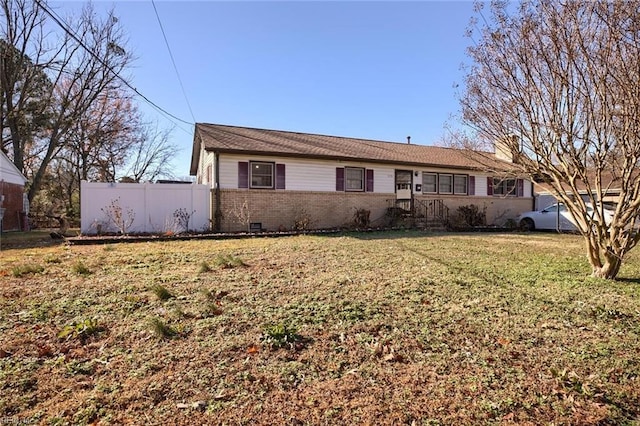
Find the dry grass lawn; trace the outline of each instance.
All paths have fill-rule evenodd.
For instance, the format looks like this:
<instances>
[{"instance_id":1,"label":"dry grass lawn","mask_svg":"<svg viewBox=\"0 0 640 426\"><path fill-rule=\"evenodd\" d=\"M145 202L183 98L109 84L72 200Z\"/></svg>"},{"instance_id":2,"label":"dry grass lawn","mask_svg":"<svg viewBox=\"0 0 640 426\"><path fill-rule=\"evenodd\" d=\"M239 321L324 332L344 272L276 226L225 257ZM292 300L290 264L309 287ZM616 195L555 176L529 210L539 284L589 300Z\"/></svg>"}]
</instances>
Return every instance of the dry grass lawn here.
<instances>
[{"instance_id":1,"label":"dry grass lawn","mask_svg":"<svg viewBox=\"0 0 640 426\"><path fill-rule=\"evenodd\" d=\"M575 235L463 234L425 235L414 231L325 237L307 236L267 239L189 241L3 249L0 258L0 419L49 425L74 424L287 424L291 425L342 424L634 424L640 415L640 252L631 254L616 283L591 279L581 239Z\"/></svg>"}]
</instances>

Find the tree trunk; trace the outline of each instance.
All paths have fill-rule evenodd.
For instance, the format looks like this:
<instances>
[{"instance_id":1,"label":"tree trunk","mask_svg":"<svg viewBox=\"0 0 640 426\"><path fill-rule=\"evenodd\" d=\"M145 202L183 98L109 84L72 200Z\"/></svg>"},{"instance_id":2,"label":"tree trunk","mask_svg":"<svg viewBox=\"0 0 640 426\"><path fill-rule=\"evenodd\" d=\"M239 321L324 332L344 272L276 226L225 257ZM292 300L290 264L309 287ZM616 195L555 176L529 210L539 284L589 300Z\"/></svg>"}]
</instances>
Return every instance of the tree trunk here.
<instances>
[{"instance_id":1,"label":"tree trunk","mask_svg":"<svg viewBox=\"0 0 640 426\"><path fill-rule=\"evenodd\" d=\"M11 136L13 148L13 162L17 169L22 173L24 173L24 148L23 143L22 136L19 131L18 127L12 119L9 119L10 123L9 125Z\"/></svg>"},{"instance_id":2,"label":"tree trunk","mask_svg":"<svg viewBox=\"0 0 640 426\"><path fill-rule=\"evenodd\" d=\"M605 279L614 280L619 272L622 262L622 257L610 251L602 250L605 252L601 257L601 252L599 248L595 246L589 241L587 244L587 248L589 261L592 268L592 277Z\"/></svg>"},{"instance_id":3,"label":"tree trunk","mask_svg":"<svg viewBox=\"0 0 640 426\"><path fill-rule=\"evenodd\" d=\"M592 277L606 279L614 280L618 273L622 262L616 258L612 262L607 261L600 267L593 267Z\"/></svg>"}]
</instances>

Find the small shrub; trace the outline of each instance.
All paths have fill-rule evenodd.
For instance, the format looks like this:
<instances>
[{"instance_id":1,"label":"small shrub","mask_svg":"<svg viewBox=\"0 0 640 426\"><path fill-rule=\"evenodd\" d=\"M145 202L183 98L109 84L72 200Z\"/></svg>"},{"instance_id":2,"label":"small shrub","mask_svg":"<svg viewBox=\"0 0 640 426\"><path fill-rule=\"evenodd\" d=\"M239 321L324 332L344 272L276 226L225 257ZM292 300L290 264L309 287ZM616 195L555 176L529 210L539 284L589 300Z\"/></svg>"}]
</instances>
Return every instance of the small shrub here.
<instances>
[{"instance_id":1,"label":"small shrub","mask_svg":"<svg viewBox=\"0 0 640 426\"><path fill-rule=\"evenodd\" d=\"M75 274L80 275L89 275L92 273L90 269L81 261L78 261L72 265L72 270Z\"/></svg>"},{"instance_id":2,"label":"small shrub","mask_svg":"<svg viewBox=\"0 0 640 426\"><path fill-rule=\"evenodd\" d=\"M227 215L233 221L246 227L247 232L251 231L250 230L250 226L252 213L247 198L242 203L238 203L238 201L234 199L233 207L228 210Z\"/></svg>"},{"instance_id":3,"label":"small shrub","mask_svg":"<svg viewBox=\"0 0 640 426\"><path fill-rule=\"evenodd\" d=\"M70 324L64 326L57 336L59 339L63 339L78 338L82 340L86 339L89 336L98 333L104 329L98 325L97 319L86 319L79 322L74 322Z\"/></svg>"},{"instance_id":4,"label":"small shrub","mask_svg":"<svg viewBox=\"0 0 640 426\"><path fill-rule=\"evenodd\" d=\"M517 223L513 218L510 218L506 220L504 224L504 227L508 229L514 230L518 228L518 224Z\"/></svg>"},{"instance_id":5,"label":"small shrub","mask_svg":"<svg viewBox=\"0 0 640 426\"><path fill-rule=\"evenodd\" d=\"M472 204L470 205L462 206L458 207L455 213L451 219L451 223L454 228L464 228L482 226L486 225L486 209L480 210L477 205Z\"/></svg>"},{"instance_id":6,"label":"small shrub","mask_svg":"<svg viewBox=\"0 0 640 426\"><path fill-rule=\"evenodd\" d=\"M22 264L24 265L19 265L12 268L12 275L15 277L21 277L25 275L32 274L41 273L45 270L41 265L29 264Z\"/></svg>"},{"instance_id":7,"label":"small shrub","mask_svg":"<svg viewBox=\"0 0 640 426\"><path fill-rule=\"evenodd\" d=\"M184 232L189 232L189 222L195 211L194 209L190 214L185 208L180 208L175 210L173 214L174 226L177 233Z\"/></svg>"},{"instance_id":8,"label":"small shrub","mask_svg":"<svg viewBox=\"0 0 640 426\"><path fill-rule=\"evenodd\" d=\"M159 300L164 301L168 300L175 297L167 288L160 284L155 284L149 289L157 296Z\"/></svg>"},{"instance_id":9,"label":"small shrub","mask_svg":"<svg viewBox=\"0 0 640 426\"><path fill-rule=\"evenodd\" d=\"M149 321L152 330L156 336L162 339L169 339L174 337L178 335L178 331L166 324L159 318L153 318Z\"/></svg>"},{"instance_id":10,"label":"small shrub","mask_svg":"<svg viewBox=\"0 0 640 426\"><path fill-rule=\"evenodd\" d=\"M221 267L225 269L229 269L234 268L240 266L246 266L246 264L239 258L232 255L225 255L219 254L214 261L214 264L219 267Z\"/></svg>"},{"instance_id":11,"label":"small shrub","mask_svg":"<svg viewBox=\"0 0 640 426\"><path fill-rule=\"evenodd\" d=\"M371 211L366 209L360 208L355 211L353 218L353 223L356 228L367 228L370 224L370 215Z\"/></svg>"},{"instance_id":12,"label":"small shrub","mask_svg":"<svg viewBox=\"0 0 640 426\"><path fill-rule=\"evenodd\" d=\"M297 333L297 328L293 326L284 323L280 323L275 325L269 325L264 328L261 340L263 343L269 346L273 349L288 347L292 349L295 348L296 343L302 340L302 336Z\"/></svg>"},{"instance_id":13,"label":"small shrub","mask_svg":"<svg viewBox=\"0 0 640 426\"><path fill-rule=\"evenodd\" d=\"M312 218L310 214L303 208L295 214L293 229L297 231L305 231L310 230L313 226L315 222Z\"/></svg>"},{"instance_id":14,"label":"small shrub","mask_svg":"<svg viewBox=\"0 0 640 426\"><path fill-rule=\"evenodd\" d=\"M100 209L105 214L107 226L114 225L120 235L127 235L128 231L135 219L135 212L130 207L122 208L120 205L120 199L119 197L110 202L110 204ZM100 231L104 231L103 226Z\"/></svg>"}]
</instances>

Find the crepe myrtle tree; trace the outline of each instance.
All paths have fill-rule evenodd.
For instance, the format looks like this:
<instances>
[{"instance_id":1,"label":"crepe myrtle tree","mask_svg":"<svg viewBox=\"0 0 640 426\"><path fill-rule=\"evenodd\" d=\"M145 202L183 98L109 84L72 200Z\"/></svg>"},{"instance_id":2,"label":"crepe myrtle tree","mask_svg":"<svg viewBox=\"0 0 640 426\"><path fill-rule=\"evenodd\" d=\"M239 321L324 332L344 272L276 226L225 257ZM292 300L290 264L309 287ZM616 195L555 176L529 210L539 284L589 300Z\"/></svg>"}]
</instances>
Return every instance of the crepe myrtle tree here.
<instances>
[{"instance_id":1,"label":"crepe myrtle tree","mask_svg":"<svg viewBox=\"0 0 640 426\"><path fill-rule=\"evenodd\" d=\"M640 241L636 224L640 216L640 180L638 170L640 158L640 2L615 1L567 2L524 1L516 5L501 1L492 2L488 8L478 4L468 32L472 42L468 52L473 63L466 68L466 90L460 97L463 122L481 138L500 142L496 147L513 155L517 170L537 182L543 182L559 200L565 203L585 241L593 276L609 279L616 278L626 254ZM610 189L619 190L612 220L606 220L601 201ZM587 202L595 206L595 212L588 212Z\"/></svg>"}]
</instances>

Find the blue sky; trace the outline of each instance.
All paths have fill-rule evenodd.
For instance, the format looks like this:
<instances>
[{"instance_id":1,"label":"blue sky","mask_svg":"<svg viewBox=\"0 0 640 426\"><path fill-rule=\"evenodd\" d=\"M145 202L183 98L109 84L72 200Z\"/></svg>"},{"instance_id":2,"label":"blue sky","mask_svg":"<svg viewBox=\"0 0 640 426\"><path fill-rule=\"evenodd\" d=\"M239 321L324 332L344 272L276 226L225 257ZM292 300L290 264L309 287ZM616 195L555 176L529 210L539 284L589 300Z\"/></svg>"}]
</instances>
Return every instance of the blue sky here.
<instances>
[{"instance_id":1,"label":"blue sky","mask_svg":"<svg viewBox=\"0 0 640 426\"><path fill-rule=\"evenodd\" d=\"M297 1L284 2L156 1L156 6L193 112L192 117L177 79L151 0L137 1L95 2L98 11L114 8L129 38L127 47L138 57L129 72L134 86L149 99L183 120L264 128L402 142L410 135L414 144L436 144L445 132L444 124L459 108L454 85L463 83L462 62L468 62L465 49L471 41L463 35L473 13L473 3L468 1L352 2L325 1L321 2ZM188 176L194 126L167 118L140 100L140 105L147 119L158 121L161 127L176 126L171 140L181 148L173 163L176 176ZM60 15L80 9L82 2L50 2Z\"/></svg>"}]
</instances>

